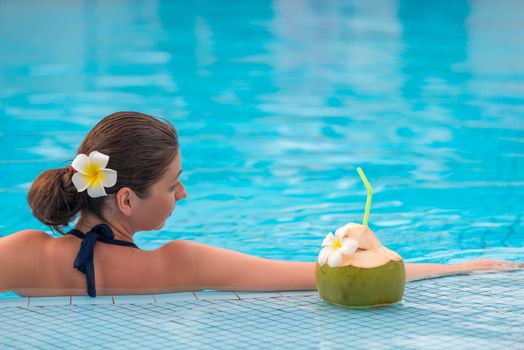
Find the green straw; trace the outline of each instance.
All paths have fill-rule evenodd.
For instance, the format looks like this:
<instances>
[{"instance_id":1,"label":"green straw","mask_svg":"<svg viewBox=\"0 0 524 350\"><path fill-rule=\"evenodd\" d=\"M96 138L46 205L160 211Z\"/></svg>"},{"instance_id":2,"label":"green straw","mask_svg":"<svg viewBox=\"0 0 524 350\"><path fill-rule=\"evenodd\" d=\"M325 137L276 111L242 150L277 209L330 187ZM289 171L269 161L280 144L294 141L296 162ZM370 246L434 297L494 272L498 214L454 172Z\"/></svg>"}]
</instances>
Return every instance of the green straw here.
<instances>
[{"instance_id":1,"label":"green straw","mask_svg":"<svg viewBox=\"0 0 524 350\"><path fill-rule=\"evenodd\" d=\"M357 170L361 178L364 183L367 190L367 198L365 208L365 212L363 221L363 225L367 227L370 210L370 207L371 203L373 190L366 177L364 173L360 167L358 167Z\"/></svg>"}]
</instances>

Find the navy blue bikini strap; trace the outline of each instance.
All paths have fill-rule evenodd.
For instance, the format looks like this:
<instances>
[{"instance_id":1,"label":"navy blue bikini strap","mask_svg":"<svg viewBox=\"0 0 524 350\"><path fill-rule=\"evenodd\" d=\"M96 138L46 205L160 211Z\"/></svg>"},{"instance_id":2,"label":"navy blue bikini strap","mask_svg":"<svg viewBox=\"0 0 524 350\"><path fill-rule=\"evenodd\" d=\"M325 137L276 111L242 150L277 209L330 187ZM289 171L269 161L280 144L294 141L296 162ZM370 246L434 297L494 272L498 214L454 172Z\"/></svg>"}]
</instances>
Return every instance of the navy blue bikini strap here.
<instances>
[{"instance_id":1,"label":"navy blue bikini strap","mask_svg":"<svg viewBox=\"0 0 524 350\"><path fill-rule=\"evenodd\" d=\"M138 249L140 249L135 243L131 242L113 239L109 239L104 236L99 236L97 240L102 242L104 243L122 246L126 246L131 247ZM67 234L71 234L81 239L84 239L87 235L77 229L73 229L66 233Z\"/></svg>"},{"instance_id":2,"label":"navy blue bikini strap","mask_svg":"<svg viewBox=\"0 0 524 350\"><path fill-rule=\"evenodd\" d=\"M81 231L74 229L68 232L83 240L80 248L72 266L86 275L87 285L87 292L89 296L96 297L95 279L93 259L93 253L95 244L97 240L110 244L138 248L134 243L125 241L115 240L113 232L107 224L98 224L91 229L87 234L83 234Z\"/></svg>"}]
</instances>

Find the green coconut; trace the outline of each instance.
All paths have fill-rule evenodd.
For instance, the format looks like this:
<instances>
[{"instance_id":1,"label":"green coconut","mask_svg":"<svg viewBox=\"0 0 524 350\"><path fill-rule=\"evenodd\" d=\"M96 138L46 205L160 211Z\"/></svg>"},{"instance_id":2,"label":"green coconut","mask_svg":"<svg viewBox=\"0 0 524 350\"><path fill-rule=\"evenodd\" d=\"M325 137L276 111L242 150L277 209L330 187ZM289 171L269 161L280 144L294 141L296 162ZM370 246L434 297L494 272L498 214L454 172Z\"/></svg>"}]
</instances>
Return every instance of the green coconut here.
<instances>
[{"instance_id":1,"label":"green coconut","mask_svg":"<svg viewBox=\"0 0 524 350\"><path fill-rule=\"evenodd\" d=\"M332 268L327 264L320 266L317 261L315 274L317 287L320 297L327 302L341 306L358 308L379 306L393 304L400 301L403 297L405 286L405 268L402 258L395 252L383 246L373 233L368 226L351 223L340 228L344 233L343 238L354 238L358 243L358 248L356 252L342 256L342 261L340 265Z\"/></svg>"}]
</instances>

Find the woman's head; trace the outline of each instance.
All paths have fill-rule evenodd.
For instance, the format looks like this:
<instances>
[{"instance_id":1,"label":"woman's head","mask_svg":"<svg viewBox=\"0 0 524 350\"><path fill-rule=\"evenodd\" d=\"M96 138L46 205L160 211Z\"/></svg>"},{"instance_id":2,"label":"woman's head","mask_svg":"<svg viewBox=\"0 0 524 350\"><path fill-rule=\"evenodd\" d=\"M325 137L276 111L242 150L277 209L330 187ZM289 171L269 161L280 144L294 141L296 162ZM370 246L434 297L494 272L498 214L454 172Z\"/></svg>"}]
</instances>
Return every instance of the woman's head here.
<instances>
[{"instance_id":1,"label":"woman's head","mask_svg":"<svg viewBox=\"0 0 524 350\"><path fill-rule=\"evenodd\" d=\"M173 167L179 166L179 145L175 128L168 122L145 114L134 112L118 112L108 116L99 122L87 135L78 149L78 154L84 154L89 155L92 151L97 151L110 157L106 168L117 170L117 181L114 187L106 188L108 196L93 198L88 195L86 191L78 192L72 182L72 172L65 168L51 169L40 174L33 184L28 195L28 201L35 217L45 224L60 231L80 212L88 212L105 221L104 213L109 199L114 199L119 190L130 191L138 198L148 198L153 185L161 181L166 173L176 171Z\"/></svg>"}]
</instances>

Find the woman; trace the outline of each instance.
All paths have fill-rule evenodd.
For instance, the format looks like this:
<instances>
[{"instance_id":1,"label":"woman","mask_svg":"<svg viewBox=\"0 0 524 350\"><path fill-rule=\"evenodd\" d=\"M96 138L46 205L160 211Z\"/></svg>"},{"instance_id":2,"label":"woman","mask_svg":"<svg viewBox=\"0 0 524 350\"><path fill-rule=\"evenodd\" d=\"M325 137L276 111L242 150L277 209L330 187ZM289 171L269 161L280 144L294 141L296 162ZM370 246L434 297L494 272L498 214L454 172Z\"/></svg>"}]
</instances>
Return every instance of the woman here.
<instances>
[{"instance_id":1,"label":"woman","mask_svg":"<svg viewBox=\"0 0 524 350\"><path fill-rule=\"evenodd\" d=\"M107 116L91 130L79 147L78 155L69 167L44 171L34 182L28 194L28 201L35 217L43 223L62 233L65 226L78 217L75 229L56 239L39 230L24 230L0 239L0 291L13 291L23 296L146 294L206 289L257 291L264 290L316 290L314 272L316 262L291 262L266 259L190 241L175 240L153 251L142 251L133 244L133 235L139 231L160 229L176 207L176 203L186 197L187 193L179 177L182 172L180 151L176 131L170 123L141 113L131 112L120 112ZM492 260L479 260L466 263L453 265L431 264L406 264L407 280L481 270L500 270L517 268L515 263Z\"/></svg>"}]
</instances>

